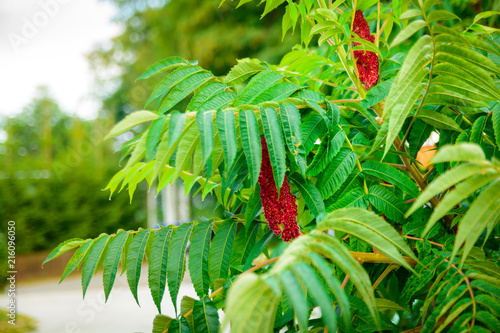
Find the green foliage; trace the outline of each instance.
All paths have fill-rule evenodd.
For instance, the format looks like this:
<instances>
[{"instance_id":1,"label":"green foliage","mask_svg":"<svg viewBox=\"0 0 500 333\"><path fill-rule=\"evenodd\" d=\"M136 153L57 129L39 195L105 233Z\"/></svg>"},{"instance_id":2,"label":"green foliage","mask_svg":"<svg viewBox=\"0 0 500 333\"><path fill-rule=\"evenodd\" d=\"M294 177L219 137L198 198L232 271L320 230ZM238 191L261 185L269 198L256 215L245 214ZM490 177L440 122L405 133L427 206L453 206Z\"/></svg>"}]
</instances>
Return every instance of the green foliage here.
<instances>
[{"instance_id":1,"label":"green foliage","mask_svg":"<svg viewBox=\"0 0 500 333\"><path fill-rule=\"evenodd\" d=\"M322 331L359 332L418 330L424 332L497 331L500 318L500 275L498 246L500 211L499 119L498 56L500 45L495 28L473 24L466 30L458 21L453 29L445 25L458 16L442 3L419 1L394 1L390 5L369 1L359 4L372 27L384 27L373 43L354 36L350 29L354 12L349 2L337 1L328 8L325 1L265 1L264 16L284 5L283 33L299 28L302 45L283 57L279 66L253 59L241 59L225 78L215 76L193 63L170 57L153 65L141 78L162 72L166 77L154 88L150 100L158 100L151 119L165 119L161 126L151 122L130 146L128 164L108 183L109 190L134 186L144 179L150 184L158 180L161 187L182 177L187 194L196 182L203 194L213 193L224 210L223 216L154 230L140 229L129 242L123 231L91 240L74 240L57 248L51 257L74 246L78 248L64 276L83 264L84 289L104 254L104 278L113 276L120 250L132 293L136 296L143 255L149 264L149 285L159 312L166 281L177 317L156 316L153 332L223 331L240 332ZM359 78L353 51L371 51L379 56L379 84L368 91ZM301 235L286 244L266 226L267 219L292 219L278 222L298 224ZM178 292L184 276L188 242L189 272L199 300L184 297L178 310ZM273 174L275 188L292 208L285 213L269 202L266 174ZM423 165L418 153L433 131L439 136L431 165ZM272 170L262 170L261 138L265 138ZM118 122L111 136L132 125L130 119L144 120L143 113ZM159 147L147 153L147 137ZM223 322L219 325L218 309L225 311ZM107 241L114 236L121 242Z\"/></svg>"},{"instance_id":2,"label":"green foliage","mask_svg":"<svg viewBox=\"0 0 500 333\"><path fill-rule=\"evenodd\" d=\"M6 272L10 269L8 269L8 247L7 238L5 234L4 233L0 233L0 244L2 247L0 250L1 265L2 271L0 278L2 278L0 285L0 287L2 287L6 284L8 283L7 277L9 277L8 273Z\"/></svg>"},{"instance_id":3,"label":"green foliage","mask_svg":"<svg viewBox=\"0 0 500 333\"><path fill-rule=\"evenodd\" d=\"M161 302L165 289L166 275L168 256L169 245L172 232L172 228L166 227L159 230L155 236L151 250L151 263L148 267L148 280L153 299L160 313L161 313Z\"/></svg>"},{"instance_id":4,"label":"green foliage","mask_svg":"<svg viewBox=\"0 0 500 333\"><path fill-rule=\"evenodd\" d=\"M209 292L209 283L210 279L208 269L208 258L210 250L210 240L212 233L213 222L211 223L207 222L203 222L194 227L192 239L192 245L189 251L189 271L192 278L193 285L199 297L201 298Z\"/></svg>"},{"instance_id":5,"label":"green foliage","mask_svg":"<svg viewBox=\"0 0 500 333\"><path fill-rule=\"evenodd\" d=\"M109 201L109 193L102 191L104 183L118 171L119 154L114 154L111 142L102 140L108 130L108 119L85 120L64 113L50 96L46 89L40 88L36 98L17 115L9 118L0 117L0 130L7 134L6 140L0 143L0 214L5 220L5 224L9 219L16 221L16 236L24 241L16 243L16 250L18 254L52 249L66 239L96 237L102 232L111 233L119 228L136 229L142 225L144 212L143 201L134 199L133 203L125 192L115 196L112 202ZM138 184L136 191L140 194L144 193L144 184ZM155 113L147 111L156 117Z\"/></svg>"}]
</instances>

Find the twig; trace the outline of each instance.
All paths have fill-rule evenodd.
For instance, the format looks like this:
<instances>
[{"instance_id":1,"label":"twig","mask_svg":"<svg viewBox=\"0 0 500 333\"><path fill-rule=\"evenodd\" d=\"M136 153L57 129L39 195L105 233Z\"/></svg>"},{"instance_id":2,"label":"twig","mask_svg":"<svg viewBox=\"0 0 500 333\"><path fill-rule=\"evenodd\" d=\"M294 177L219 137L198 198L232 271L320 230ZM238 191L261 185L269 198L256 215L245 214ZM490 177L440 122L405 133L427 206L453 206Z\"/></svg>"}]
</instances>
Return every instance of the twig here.
<instances>
[{"instance_id":1,"label":"twig","mask_svg":"<svg viewBox=\"0 0 500 333\"><path fill-rule=\"evenodd\" d=\"M383 31L385 27L388 22L389 18L387 18L384 22L381 28L378 32L377 37L376 35L377 40L379 40L382 32L383 32ZM389 17L392 12L392 8L389 13Z\"/></svg>"},{"instance_id":2,"label":"twig","mask_svg":"<svg viewBox=\"0 0 500 333\"><path fill-rule=\"evenodd\" d=\"M417 198L413 198L411 199L410 199L404 202L406 204L413 202L417 200Z\"/></svg>"},{"instance_id":3,"label":"twig","mask_svg":"<svg viewBox=\"0 0 500 333\"><path fill-rule=\"evenodd\" d=\"M346 276L341 286L342 289L344 289L349 280L349 275L346 275Z\"/></svg>"},{"instance_id":4,"label":"twig","mask_svg":"<svg viewBox=\"0 0 500 333\"><path fill-rule=\"evenodd\" d=\"M422 241L425 239L421 238L420 238L409 236L404 235L403 237L409 239ZM438 243L430 241L427 241L431 244L444 248L445 246L445 245Z\"/></svg>"},{"instance_id":5,"label":"twig","mask_svg":"<svg viewBox=\"0 0 500 333\"><path fill-rule=\"evenodd\" d=\"M427 181L433 170L433 168L431 168L424 174L423 178L426 182Z\"/></svg>"},{"instance_id":6,"label":"twig","mask_svg":"<svg viewBox=\"0 0 500 333\"><path fill-rule=\"evenodd\" d=\"M376 33L375 44L378 48L379 46L379 39L380 33L379 35L380 27L380 0L378 0L377 3L377 20Z\"/></svg>"},{"instance_id":7,"label":"twig","mask_svg":"<svg viewBox=\"0 0 500 333\"><path fill-rule=\"evenodd\" d=\"M276 69L280 72L281 72L293 75L298 75L320 83L334 87L338 87L338 84L332 83L327 81L312 77L306 74L298 73L300 72L289 71L285 69L281 69L280 68ZM356 91L356 89L352 87L347 87L347 89L351 90Z\"/></svg>"},{"instance_id":8,"label":"twig","mask_svg":"<svg viewBox=\"0 0 500 333\"><path fill-rule=\"evenodd\" d=\"M394 261L384 255L377 253L352 252L350 250L350 253L356 260L362 264L365 263L381 263L394 264ZM402 257L410 266L414 267L417 265L417 261L409 257L404 256Z\"/></svg>"},{"instance_id":9,"label":"twig","mask_svg":"<svg viewBox=\"0 0 500 333\"><path fill-rule=\"evenodd\" d=\"M403 165L399 164L387 163L389 165L407 172L408 171L406 167Z\"/></svg>"}]
</instances>

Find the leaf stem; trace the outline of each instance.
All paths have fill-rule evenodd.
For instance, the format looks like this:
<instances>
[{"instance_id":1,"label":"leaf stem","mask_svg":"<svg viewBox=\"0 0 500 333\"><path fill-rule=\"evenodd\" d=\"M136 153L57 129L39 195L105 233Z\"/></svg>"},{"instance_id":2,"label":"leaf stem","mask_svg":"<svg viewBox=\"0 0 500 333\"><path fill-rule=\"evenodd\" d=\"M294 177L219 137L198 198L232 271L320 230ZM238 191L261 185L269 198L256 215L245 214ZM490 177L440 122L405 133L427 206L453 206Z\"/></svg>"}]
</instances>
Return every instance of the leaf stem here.
<instances>
[{"instance_id":1,"label":"leaf stem","mask_svg":"<svg viewBox=\"0 0 500 333\"><path fill-rule=\"evenodd\" d=\"M362 172L363 170L361 165L359 161L359 159L356 155L356 164L358 169ZM347 137L346 135L346 141L348 144L351 150L354 151L354 148L350 141ZM340 126L339 127L342 129Z\"/></svg>"},{"instance_id":2,"label":"leaf stem","mask_svg":"<svg viewBox=\"0 0 500 333\"><path fill-rule=\"evenodd\" d=\"M403 237L409 239L423 241L425 240L422 238L412 237L414 236L408 236L404 235ZM438 243L430 241L427 241L431 244L444 248L445 246L445 245Z\"/></svg>"},{"instance_id":3,"label":"leaf stem","mask_svg":"<svg viewBox=\"0 0 500 333\"><path fill-rule=\"evenodd\" d=\"M344 280L341 286L342 289L344 289L347 284L347 283L349 280L349 275L346 275Z\"/></svg>"},{"instance_id":4,"label":"leaf stem","mask_svg":"<svg viewBox=\"0 0 500 333\"><path fill-rule=\"evenodd\" d=\"M462 113L456 110L449 106L447 107L451 110L456 114L461 115L462 115L463 118L462 118L469 126L473 126L472 122ZM481 133L485 141L489 143L491 145L496 148L496 146L491 140L486 133L483 132ZM488 113L487 118L489 115Z\"/></svg>"},{"instance_id":5,"label":"leaf stem","mask_svg":"<svg viewBox=\"0 0 500 333\"><path fill-rule=\"evenodd\" d=\"M471 327L473 327L475 322L476 308L476 303L473 291L470 285L470 281L463 271L450 262L449 260L445 259L444 261L448 262L451 266L452 267L456 269L460 275L462 275L467 285L469 292L470 293L473 307L473 314L471 323Z\"/></svg>"},{"instance_id":6,"label":"leaf stem","mask_svg":"<svg viewBox=\"0 0 500 333\"><path fill-rule=\"evenodd\" d=\"M379 41L381 34L383 31L385 27L388 22L389 18L387 18L384 22L381 28L377 33L376 39L378 40L376 41ZM389 13L389 17L392 12L393 11L391 7L391 9ZM378 47L378 44L377 45Z\"/></svg>"},{"instance_id":7,"label":"leaf stem","mask_svg":"<svg viewBox=\"0 0 500 333\"><path fill-rule=\"evenodd\" d=\"M362 264L365 263L381 263L394 264L394 262L386 256L379 253L375 253L355 252L349 251L349 252L356 260ZM403 258L410 266L415 267L418 263L413 259L409 257L403 256Z\"/></svg>"},{"instance_id":8,"label":"leaf stem","mask_svg":"<svg viewBox=\"0 0 500 333\"><path fill-rule=\"evenodd\" d=\"M317 82L334 87L338 87L338 84L332 83L327 81L312 77L306 74L298 73L300 72L289 71L285 69L281 69L280 68L276 69L280 72L281 72L294 75L298 75ZM347 89L356 91L356 88L350 87L347 88Z\"/></svg>"},{"instance_id":9,"label":"leaf stem","mask_svg":"<svg viewBox=\"0 0 500 333\"><path fill-rule=\"evenodd\" d=\"M387 164L391 166L399 169L406 172L407 170L405 166L400 164L388 163Z\"/></svg>"},{"instance_id":10,"label":"leaf stem","mask_svg":"<svg viewBox=\"0 0 500 333\"><path fill-rule=\"evenodd\" d=\"M379 34L380 28L380 0L378 0L377 3L377 18L376 35L375 44L378 48L379 46L379 40L380 32Z\"/></svg>"},{"instance_id":11,"label":"leaf stem","mask_svg":"<svg viewBox=\"0 0 500 333\"><path fill-rule=\"evenodd\" d=\"M342 64L349 77L351 81L356 87L357 91L361 96L363 98L367 97L366 96L366 92L363 86L362 86L357 78L357 76L352 73L347 63L347 55L343 46L338 46L336 49ZM327 41L329 45L334 47L336 43L335 42L332 38L331 38L327 40ZM315 21L308 17L307 16L307 20L313 25L316 25ZM321 8L321 6L322 6L321 2L318 2ZM322 7L326 9L326 4L325 7Z\"/></svg>"},{"instance_id":12,"label":"leaf stem","mask_svg":"<svg viewBox=\"0 0 500 333\"><path fill-rule=\"evenodd\" d=\"M375 290L377 287L388 274L394 269L399 267L399 265L393 264L390 265L386 267L386 268L378 278L375 282L372 287L372 290Z\"/></svg>"},{"instance_id":13,"label":"leaf stem","mask_svg":"<svg viewBox=\"0 0 500 333\"><path fill-rule=\"evenodd\" d=\"M343 46L338 46L336 49L342 64L349 77L351 81L356 87L357 91L363 99L366 97L366 92L364 88L360 83L356 75L352 73L350 68L347 63L347 55ZM335 42L330 38L328 42L331 46L335 46Z\"/></svg>"}]
</instances>

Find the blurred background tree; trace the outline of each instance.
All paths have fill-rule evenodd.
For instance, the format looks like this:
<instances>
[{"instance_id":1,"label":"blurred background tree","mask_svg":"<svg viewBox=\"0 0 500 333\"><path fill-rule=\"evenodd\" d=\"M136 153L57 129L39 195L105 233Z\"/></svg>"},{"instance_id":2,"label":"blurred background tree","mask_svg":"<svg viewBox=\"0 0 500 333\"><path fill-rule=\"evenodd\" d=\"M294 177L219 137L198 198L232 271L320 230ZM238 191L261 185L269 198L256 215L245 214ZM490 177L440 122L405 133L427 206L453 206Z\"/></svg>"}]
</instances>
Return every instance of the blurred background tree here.
<instances>
[{"instance_id":1,"label":"blurred background tree","mask_svg":"<svg viewBox=\"0 0 500 333\"><path fill-rule=\"evenodd\" d=\"M102 232L114 232L118 228L140 227L144 219L144 201L138 200L130 204L126 194L115 196L111 202L107 192L102 191L106 182L117 170L119 156L114 155L109 143L103 143L102 139L105 133L107 120L99 119L87 121L63 112L49 94L46 88L41 87L36 98L19 114L12 118L2 119L0 126L8 137L1 147L0 172L0 215L4 221L12 220L16 221L16 237L23 240L16 243L18 254L51 248L69 237L94 237Z\"/></svg>"},{"instance_id":2,"label":"blurred background tree","mask_svg":"<svg viewBox=\"0 0 500 333\"><path fill-rule=\"evenodd\" d=\"M153 62L174 55L197 61L218 76L226 73L236 62L238 58L255 57L275 64L298 40L298 36L287 38L285 43L281 42L281 14L278 10L260 20L261 10L255 3L236 10L237 3L228 2L219 7L220 0L194 1L108 0L119 8L115 20L123 26L123 32L111 41L97 47L89 56L89 63L96 78L95 95L103 103L96 120L84 120L64 112L50 96L47 88L41 87L36 98L19 114L11 118L0 118L0 128L6 139L0 146L0 217L4 220L15 220L17 228L18 252L25 253L53 248L60 242L71 237L94 237L103 232L115 232L118 228L133 229L146 225L146 185L142 183L130 205L127 193L121 193L108 200L109 193L101 190L119 168L119 155L112 153L122 142L102 142L104 135L115 122L134 110L142 109L154 86L152 80L135 82L136 78ZM191 216L207 215L215 203L209 199L204 203L196 196L191 207ZM130 132L121 141L132 138Z\"/></svg>"},{"instance_id":3,"label":"blurred background tree","mask_svg":"<svg viewBox=\"0 0 500 333\"><path fill-rule=\"evenodd\" d=\"M277 10L260 19L262 8L258 8L256 1L236 10L237 2L225 2L219 8L220 0L197 1L193 0L174 1L156 0L107 0L118 6L118 13L115 19L123 25L124 32L105 45L101 45L88 57L97 79L96 93L103 101L103 109L106 114L110 113L119 120L133 110L142 109L155 85L161 79L135 82L136 78L150 65L164 58L175 55L190 60L197 60L202 67L212 71L214 75L224 75L236 62L236 58L253 57L276 64L284 54L299 41L297 34L282 41L281 24L282 11ZM109 73L117 73L111 81Z\"/></svg>"}]
</instances>

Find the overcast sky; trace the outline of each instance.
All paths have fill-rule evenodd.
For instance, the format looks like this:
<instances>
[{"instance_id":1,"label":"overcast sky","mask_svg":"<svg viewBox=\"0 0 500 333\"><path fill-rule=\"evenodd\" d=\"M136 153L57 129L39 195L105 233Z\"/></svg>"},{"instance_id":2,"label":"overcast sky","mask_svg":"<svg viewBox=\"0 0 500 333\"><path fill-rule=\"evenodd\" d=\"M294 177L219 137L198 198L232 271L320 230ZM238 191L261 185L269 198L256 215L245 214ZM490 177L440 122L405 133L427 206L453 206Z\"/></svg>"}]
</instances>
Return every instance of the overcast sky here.
<instances>
[{"instance_id":1,"label":"overcast sky","mask_svg":"<svg viewBox=\"0 0 500 333\"><path fill-rule=\"evenodd\" d=\"M86 56L96 44L107 41L120 33L121 27L111 21L116 9L109 3L96 0L0 0L0 115L15 115L35 97L36 87L40 85L47 85L51 94L58 102L64 111L77 114L85 118L95 117L99 104L90 98L92 79Z\"/></svg>"}]
</instances>

